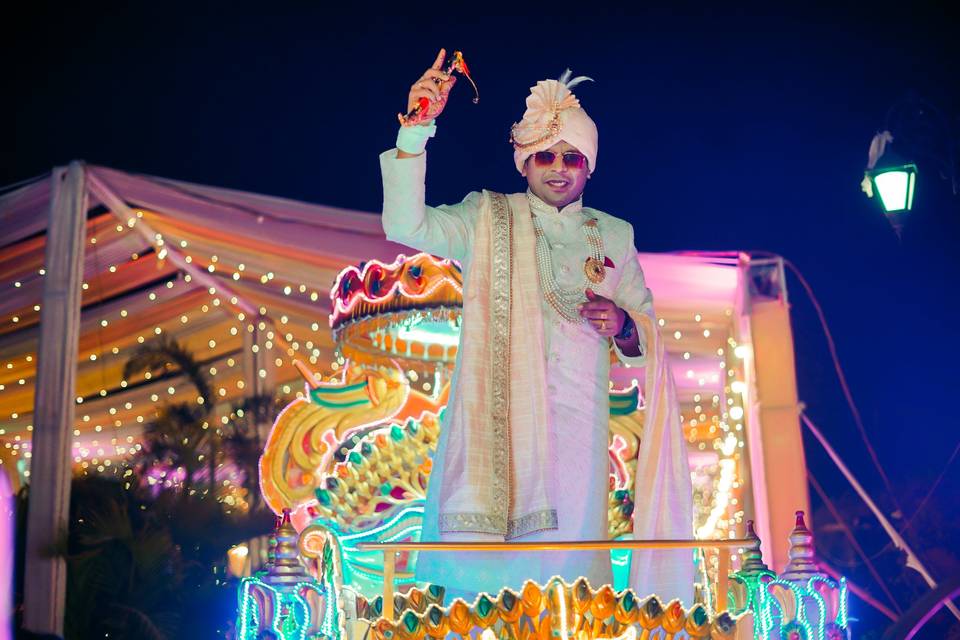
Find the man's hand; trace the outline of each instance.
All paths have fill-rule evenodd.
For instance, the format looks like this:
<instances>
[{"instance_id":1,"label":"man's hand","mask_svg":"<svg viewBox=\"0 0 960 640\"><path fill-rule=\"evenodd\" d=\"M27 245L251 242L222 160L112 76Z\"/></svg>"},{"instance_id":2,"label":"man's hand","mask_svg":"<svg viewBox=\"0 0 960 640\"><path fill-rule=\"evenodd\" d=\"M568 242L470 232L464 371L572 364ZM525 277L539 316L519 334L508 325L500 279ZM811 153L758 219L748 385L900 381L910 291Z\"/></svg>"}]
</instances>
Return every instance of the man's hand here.
<instances>
[{"instance_id":1,"label":"man's hand","mask_svg":"<svg viewBox=\"0 0 960 640\"><path fill-rule=\"evenodd\" d=\"M445 50L441 48L434 63L411 87L408 97L407 114L419 105L420 109L415 115L408 119L402 114L398 114L402 125L400 135L405 132L412 133L417 126L424 126L439 115L443 111L450 91L457 79L441 70L445 55ZM400 136L398 136L397 158L412 158L421 155L427 138L418 138L419 145L411 145L422 150L418 154L411 150L405 151L401 149ZM424 133L424 136L432 136L432 133ZM412 146L407 144L408 149Z\"/></svg>"},{"instance_id":2,"label":"man's hand","mask_svg":"<svg viewBox=\"0 0 960 640\"><path fill-rule=\"evenodd\" d=\"M457 79L441 69L445 58L445 49L441 49L438 54L432 66L412 85L408 95L407 114L422 102L425 97L428 102L427 107L423 110L419 119L423 122L437 117L442 111L445 106L449 93Z\"/></svg>"},{"instance_id":3,"label":"man's hand","mask_svg":"<svg viewBox=\"0 0 960 640\"><path fill-rule=\"evenodd\" d=\"M627 314L611 300L596 294L590 289L585 290L588 301L580 306L580 314L601 337L612 337L618 334L621 330Z\"/></svg>"}]
</instances>

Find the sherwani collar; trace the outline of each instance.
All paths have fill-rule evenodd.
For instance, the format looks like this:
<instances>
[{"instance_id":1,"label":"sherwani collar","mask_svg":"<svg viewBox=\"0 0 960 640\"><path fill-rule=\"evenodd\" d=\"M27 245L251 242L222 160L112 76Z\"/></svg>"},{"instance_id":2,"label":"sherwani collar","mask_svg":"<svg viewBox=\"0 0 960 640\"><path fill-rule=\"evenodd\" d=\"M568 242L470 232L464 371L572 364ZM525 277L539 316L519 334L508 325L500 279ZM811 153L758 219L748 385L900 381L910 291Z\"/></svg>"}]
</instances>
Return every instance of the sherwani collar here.
<instances>
[{"instance_id":1,"label":"sherwani collar","mask_svg":"<svg viewBox=\"0 0 960 640\"><path fill-rule=\"evenodd\" d=\"M576 214L581 214L583 209L582 200L582 196L575 201L567 205L561 209L548 204L538 197L528 188L526 195L530 205L531 211L537 216L545 215L554 216L558 215L563 217L572 216Z\"/></svg>"}]
</instances>

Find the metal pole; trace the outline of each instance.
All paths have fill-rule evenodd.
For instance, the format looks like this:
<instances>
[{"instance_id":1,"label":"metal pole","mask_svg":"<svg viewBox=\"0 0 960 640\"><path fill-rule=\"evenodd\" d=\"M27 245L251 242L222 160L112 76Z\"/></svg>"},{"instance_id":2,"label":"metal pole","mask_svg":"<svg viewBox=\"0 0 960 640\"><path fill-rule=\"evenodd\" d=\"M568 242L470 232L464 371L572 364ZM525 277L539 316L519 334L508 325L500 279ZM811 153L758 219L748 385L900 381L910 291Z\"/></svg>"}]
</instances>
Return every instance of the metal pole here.
<instances>
[{"instance_id":1,"label":"metal pole","mask_svg":"<svg viewBox=\"0 0 960 640\"><path fill-rule=\"evenodd\" d=\"M384 585L383 598L382 617L388 620L392 620L394 616L394 591L393 586L395 571L396 552L392 550L384 550L384 568L383 577Z\"/></svg>"},{"instance_id":2,"label":"metal pole","mask_svg":"<svg viewBox=\"0 0 960 640\"><path fill-rule=\"evenodd\" d=\"M727 610L727 603L728 585L730 566L730 558L731 550L727 548L718 548L718 575L716 605L716 612L718 613Z\"/></svg>"},{"instance_id":3,"label":"metal pole","mask_svg":"<svg viewBox=\"0 0 960 640\"><path fill-rule=\"evenodd\" d=\"M936 589L938 585L926 568L897 530L891 524L857 480L819 430L805 414L800 414L803 422L820 443L834 463L859 495L864 500L894 544L906 554L906 565L918 572L932 589ZM960 619L960 609L950 601L946 601L945 605L959 621Z\"/></svg>"}]
</instances>

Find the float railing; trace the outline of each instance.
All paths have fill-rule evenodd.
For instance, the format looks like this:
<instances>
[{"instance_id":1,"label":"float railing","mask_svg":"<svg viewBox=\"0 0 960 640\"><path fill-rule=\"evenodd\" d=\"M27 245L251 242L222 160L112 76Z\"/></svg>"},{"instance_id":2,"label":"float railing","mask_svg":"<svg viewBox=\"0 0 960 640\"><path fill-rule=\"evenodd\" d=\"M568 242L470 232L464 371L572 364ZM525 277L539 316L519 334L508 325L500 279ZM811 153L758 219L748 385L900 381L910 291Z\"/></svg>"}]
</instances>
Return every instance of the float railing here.
<instances>
[{"instance_id":1,"label":"float railing","mask_svg":"<svg viewBox=\"0 0 960 640\"><path fill-rule=\"evenodd\" d=\"M716 601L715 611L719 612L726 609L731 556L734 550L751 546L756 541L749 539L717 539L711 540L625 540L550 542L410 542L359 543L357 548L363 551L379 551L383 553L383 581L384 587L382 617L392 619L394 615L394 580L396 564L396 553L402 551L510 552L539 551L549 551L633 549L651 550L656 549L702 549L715 548L718 552Z\"/></svg>"}]
</instances>

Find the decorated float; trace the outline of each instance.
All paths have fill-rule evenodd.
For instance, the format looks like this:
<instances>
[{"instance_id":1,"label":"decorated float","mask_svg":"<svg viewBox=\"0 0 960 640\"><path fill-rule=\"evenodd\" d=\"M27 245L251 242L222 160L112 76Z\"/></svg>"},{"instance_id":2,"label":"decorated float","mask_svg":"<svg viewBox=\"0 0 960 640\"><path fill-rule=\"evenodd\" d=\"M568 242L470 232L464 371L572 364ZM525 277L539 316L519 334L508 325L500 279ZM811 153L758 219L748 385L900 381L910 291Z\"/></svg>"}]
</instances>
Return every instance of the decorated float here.
<instances>
[{"instance_id":1,"label":"decorated float","mask_svg":"<svg viewBox=\"0 0 960 640\"><path fill-rule=\"evenodd\" d=\"M660 329L667 338L680 399L694 489L696 540L687 541L699 569L696 602L661 602L656 594L635 594L627 585L635 501L633 477L644 418L638 370L614 365L610 385L610 487L608 501L609 543L615 578L613 585L591 585L585 581L518 584L470 602L444 600L444 586L417 584L413 576L418 553L428 553L418 543L426 491L457 351L462 303L462 274L457 263L421 253L389 263L373 260L343 269L332 286L329 323L337 351L330 370L315 370L297 361L305 391L278 414L259 462L262 495L279 520L261 568L243 580L239 595L239 637L420 639L453 636L521 638L838 638L847 636L846 586L819 571L802 511L807 509L804 465L800 441L790 327L781 261L751 260L742 255L644 256L642 262L655 297Z\"/></svg>"}]
</instances>

